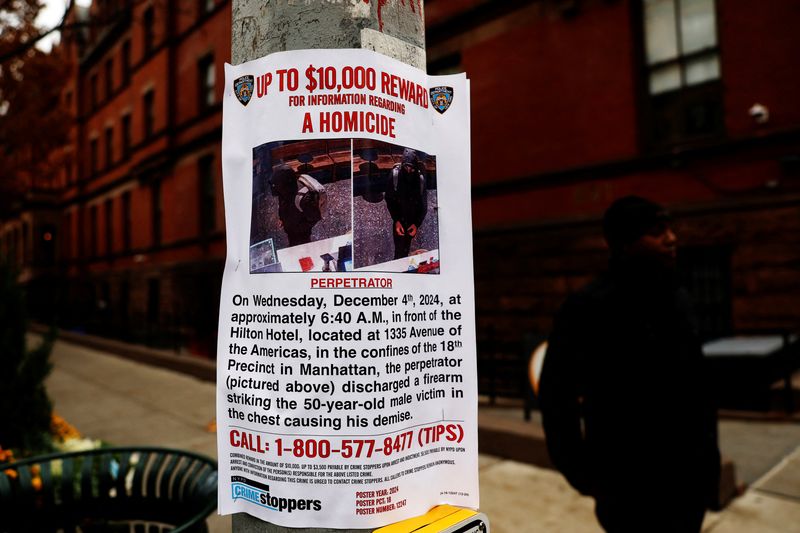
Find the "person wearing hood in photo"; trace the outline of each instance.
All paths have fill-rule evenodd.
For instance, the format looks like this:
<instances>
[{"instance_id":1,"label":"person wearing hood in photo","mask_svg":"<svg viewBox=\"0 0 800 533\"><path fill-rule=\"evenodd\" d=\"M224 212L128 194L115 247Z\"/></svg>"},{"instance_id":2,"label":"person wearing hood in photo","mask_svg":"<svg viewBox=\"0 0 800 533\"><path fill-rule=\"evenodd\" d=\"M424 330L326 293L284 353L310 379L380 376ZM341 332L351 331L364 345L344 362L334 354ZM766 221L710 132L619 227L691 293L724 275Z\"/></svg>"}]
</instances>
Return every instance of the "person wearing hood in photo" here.
<instances>
[{"instance_id":1,"label":"person wearing hood in photo","mask_svg":"<svg viewBox=\"0 0 800 533\"><path fill-rule=\"evenodd\" d=\"M576 490L595 499L597 519L607 532L699 533L706 508L718 506L720 466L716 411L708 395L712 385L703 365L701 345L692 322L687 294L675 282L677 239L665 208L642 197L630 196L615 201L604 214L603 232L611 253L608 272L568 298L556 317L542 371L539 398L550 459Z\"/></svg>"},{"instance_id":2,"label":"person wearing hood in photo","mask_svg":"<svg viewBox=\"0 0 800 533\"><path fill-rule=\"evenodd\" d=\"M392 232L394 244L394 260L409 256L412 241L416 236L427 212L428 194L424 175L420 169L420 162L416 151L409 149L405 149L401 162L393 167L385 196L386 204L392 220Z\"/></svg>"},{"instance_id":3,"label":"person wearing hood in photo","mask_svg":"<svg viewBox=\"0 0 800 533\"><path fill-rule=\"evenodd\" d=\"M271 186L272 194L278 198L278 216L281 226L287 235L290 247L305 244L311 241L311 233L314 226L321 218L318 200L308 194L303 195L299 194L298 176L288 165L282 164L274 170L271 179Z\"/></svg>"}]
</instances>

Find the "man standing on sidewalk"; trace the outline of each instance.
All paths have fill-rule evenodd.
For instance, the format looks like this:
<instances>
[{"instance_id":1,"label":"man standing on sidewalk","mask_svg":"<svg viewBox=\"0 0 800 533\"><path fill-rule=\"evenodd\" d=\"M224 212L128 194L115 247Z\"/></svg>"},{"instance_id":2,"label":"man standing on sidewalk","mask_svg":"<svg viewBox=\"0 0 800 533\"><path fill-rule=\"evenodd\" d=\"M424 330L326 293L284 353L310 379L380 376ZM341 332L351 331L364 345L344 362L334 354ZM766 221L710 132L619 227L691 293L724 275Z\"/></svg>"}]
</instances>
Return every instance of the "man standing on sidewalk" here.
<instances>
[{"instance_id":1,"label":"man standing on sidewalk","mask_svg":"<svg viewBox=\"0 0 800 533\"><path fill-rule=\"evenodd\" d=\"M716 413L708 399L709 381L704 377L701 347L690 320L687 294L676 286L674 272L677 239L670 227L667 213L661 206L640 197L630 196L615 201L604 214L603 229L611 254L609 272L569 298L556 318L542 372L539 396L548 448L553 463L580 493L595 497L597 519L608 533L636 532L699 533L706 508L717 504L720 465Z\"/></svg>"}]
</instances>

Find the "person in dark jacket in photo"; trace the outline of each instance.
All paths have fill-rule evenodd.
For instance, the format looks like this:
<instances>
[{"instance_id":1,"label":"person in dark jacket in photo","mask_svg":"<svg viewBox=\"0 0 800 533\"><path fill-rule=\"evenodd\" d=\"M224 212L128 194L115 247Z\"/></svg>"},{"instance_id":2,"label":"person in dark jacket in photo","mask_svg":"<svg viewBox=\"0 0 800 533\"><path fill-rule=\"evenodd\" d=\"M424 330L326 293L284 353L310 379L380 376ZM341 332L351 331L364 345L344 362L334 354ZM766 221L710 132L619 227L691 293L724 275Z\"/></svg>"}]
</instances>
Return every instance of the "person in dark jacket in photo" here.
<instances>
[{"instance_id":1,"label":"person in dark jacket in photo","mask_svg":"<svg viewBox=\"0 0 800 533\"><path fill-rule=\"evenodd\" d=\"M720 470L716 412L709 398L711 383L704 371L701 346L690 316L687 294L677 286L674 273L677 239L670 226L668 214L661 206L640 197L630 196L615 201L604 214L603 229L611 254L608 272L567 299L555 320L541 375L539 397L548 450L552 461L576 490L595 499L595 514L606 532L699 533L706 507L717 507Z\"/></svg>"},{"instance_id":2,"label":"person in dark jacket in photo","mask_svg":"<svg viewBox=\"0 0 800 533\"><path fill-rule=\"evenodd\" d=\"M318 204L312 195L299 195L298 177L296 172L287 165L280 165L273 172L271 179L272 194L278 198L278 216L281 225L287 235L289 242L289 246L295 246L311 242L311 233L314 226L321 218Z\"/></svg>"},{"instance_id":3,"label":"person in dark jacket in photo","mask_svg":"<svg viewBox=\"0 0 800 533\"><path fill-rule=\"evenodd\" d=\"M392 219L392 231L395 252L394 259L406 257L410 254L411 242L417 234L427 212L427 188L424 176L420 169L420 164L416 151L409 149L405 149L401 163L393 168L385 195L386 204Z\"/></svg>"}]
</instances>

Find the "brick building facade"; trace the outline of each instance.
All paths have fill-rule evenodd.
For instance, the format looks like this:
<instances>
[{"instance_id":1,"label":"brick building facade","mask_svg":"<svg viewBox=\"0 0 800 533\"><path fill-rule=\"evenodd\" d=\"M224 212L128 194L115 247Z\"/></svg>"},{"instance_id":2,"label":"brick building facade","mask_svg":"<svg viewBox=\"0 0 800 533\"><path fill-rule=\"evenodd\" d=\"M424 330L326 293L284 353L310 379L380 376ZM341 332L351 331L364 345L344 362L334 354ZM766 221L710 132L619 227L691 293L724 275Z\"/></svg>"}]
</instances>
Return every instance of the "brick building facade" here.
<instances>
[{"instance_id":1,"label":"brick building facade","mask_svg":"<svg viewBox=\"0 0 800 533\"><path fill-rule=\"evenodd\" d=\"M72 23L83 22L86 28L66 34L57 52L75 65L63 91L63 102L75 118L58 174L48 177L57 192L35 210L24 209L17 220L31 220L16 249L35 315L45 320L54 316L63 327L161 346L184 347L196 353L213 354L224 248L224 229L220 153L223 64L230 58L230 5L226 0L121 2L100 0L87 9L76 8L69 16ZM47 228L55 247L51 261L43 262L24 252L41 248L33 228ZM16 233L14 220L5 223L4 237Z\"/></svg>"},{"instance_id":2,"label":"brick building facade","mask_svg":"<svg viewBox=\"0 0 800 533\"><path fill-rule=\"evenodd\" d=\"M778 0L757 8L744 0L568 0L529 2L435 1L426 2L429 71L466 71L472 81L473 210L479 336L494 345L515 344L527 332L545 334L563 298L604 268L607 255L598 225L602 212L613 199L629 194L645 195L667 205L676 217L682 275L697 303L704 335L711 336L757 330L798 330L800 323L800 108L794 96L800 91L800 73L791 60L800 48L800 5L789 0Z\"/></svg>"},{"instance_id":3,"label":"brick building facade","mask_svg":"<svg viewBox=\"0 0 800 533\"><path fill-rule=\"evenodd\" d=\"M707 336L757 329L797 329L800 322L800 109L800 73L791 60L800 48L800 7L792 0L775 0L758 8L743 0L429 0L425 3L430 73L466 71L472 81L473 205L479 341L515 347L526 332L545 334L562 299L604 268L606 253L597 223L612 199L635 192L666 204L675 213L685 279L698 301ZM223 65L230 57L230 5L226 0L118 3L98 0L86 16L109 21L64 41L61 49L76 61L63 96L77 118L57 187L40 202L3 226L1 249L25 266L23 277L42 311L47 295L60 294L59 318L64 326L141 341L181 345L196 353L212 353L224 248L224 235L219 154ZM40 238L50 230L52 242Z\"/></svg>"}]
</instances>

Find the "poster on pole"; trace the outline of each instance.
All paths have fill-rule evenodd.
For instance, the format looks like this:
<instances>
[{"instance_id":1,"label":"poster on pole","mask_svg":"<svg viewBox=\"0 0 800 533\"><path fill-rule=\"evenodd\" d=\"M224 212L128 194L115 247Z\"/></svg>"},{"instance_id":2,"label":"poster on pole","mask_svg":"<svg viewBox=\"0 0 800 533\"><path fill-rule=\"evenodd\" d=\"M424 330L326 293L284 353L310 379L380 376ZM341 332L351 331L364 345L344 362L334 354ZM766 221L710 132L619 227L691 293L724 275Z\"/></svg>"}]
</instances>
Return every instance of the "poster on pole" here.
<instances>
[{"instance_id":1,"label":"poster on pole","mask_svg":"<svg viewBox=\"0 0 800 533\"><path fill-rule=\"evenodd\" d=\"M474 508L478 507L477 388L470 190L470 85L465 75L436 76L367 50L306 50L278 53L237 66L226 65L222 149L227 245L219 321L217 405L220 514L245 512L271 523L289 527L374 528L424 513L441 503Z\"/></svg>"}]
</instances>

